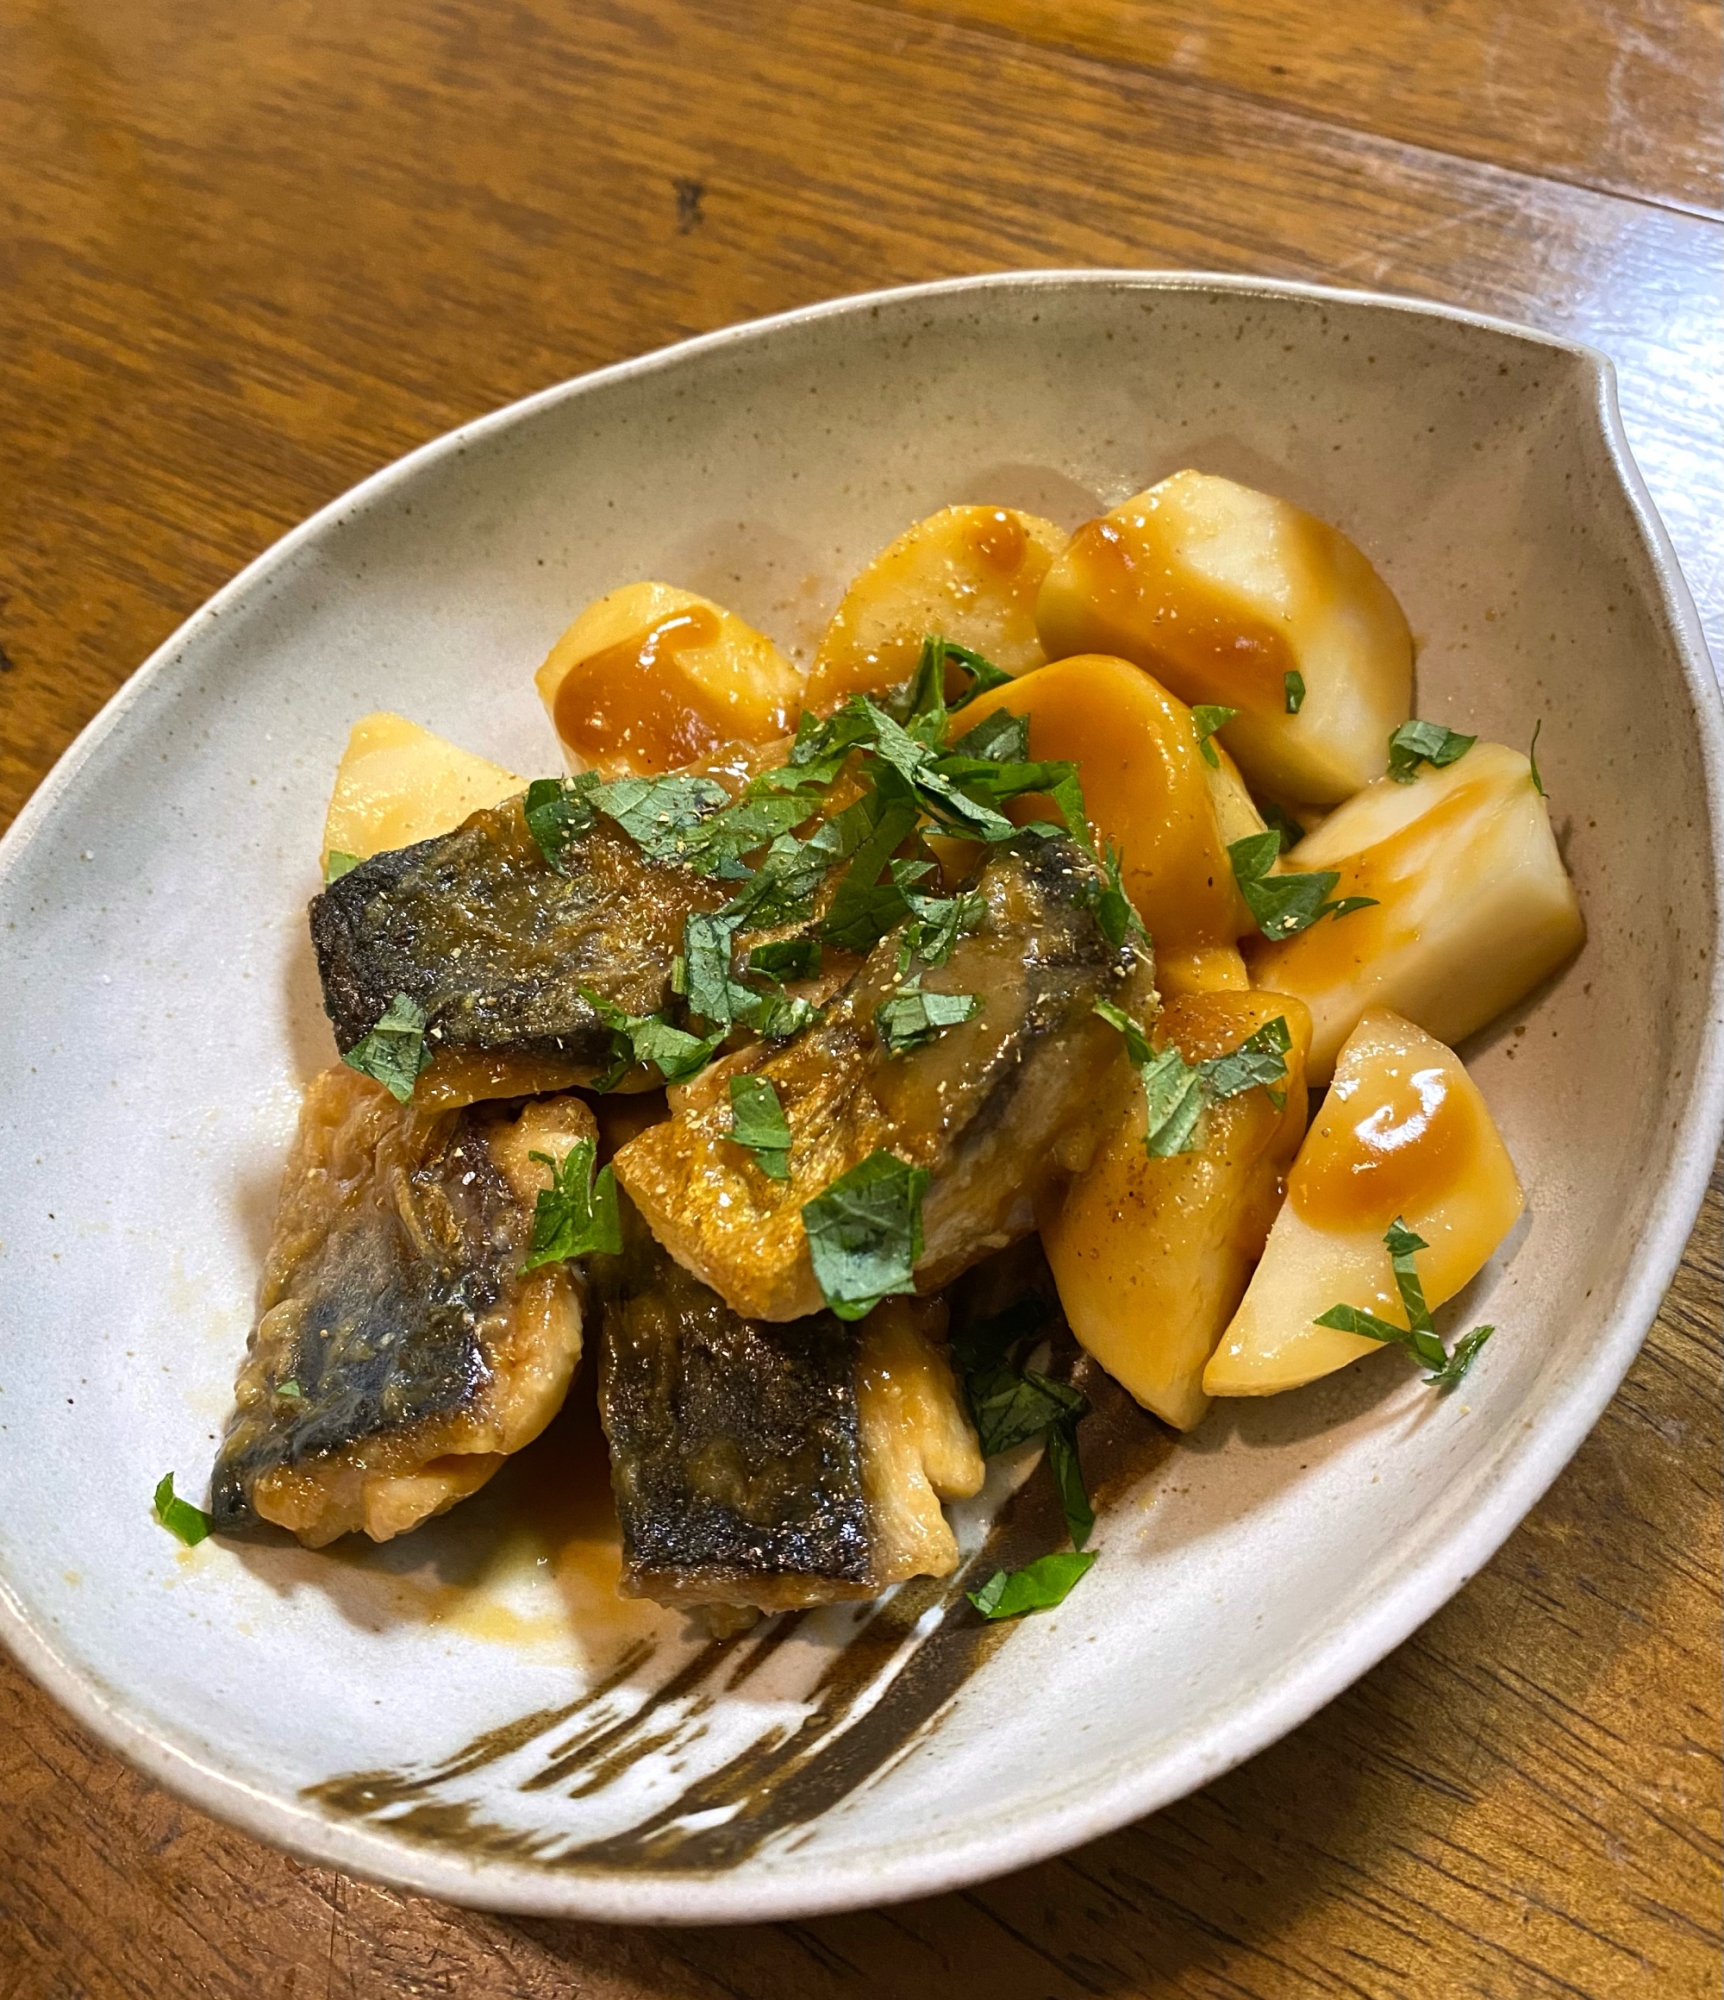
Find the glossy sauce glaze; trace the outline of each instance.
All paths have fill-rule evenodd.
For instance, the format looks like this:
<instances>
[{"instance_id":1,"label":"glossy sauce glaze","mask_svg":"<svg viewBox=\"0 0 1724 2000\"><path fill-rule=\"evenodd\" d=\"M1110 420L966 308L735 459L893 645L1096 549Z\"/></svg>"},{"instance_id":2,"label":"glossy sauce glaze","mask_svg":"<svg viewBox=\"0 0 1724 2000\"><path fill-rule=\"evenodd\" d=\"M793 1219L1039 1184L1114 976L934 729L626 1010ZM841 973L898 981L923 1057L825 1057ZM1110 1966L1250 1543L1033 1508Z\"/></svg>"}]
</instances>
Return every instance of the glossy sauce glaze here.
<instances>
[{"instance_id":1,"label":"glossy sauce glaze","mask_svg":"<svg viewBox=\"0 0 1724 2000\"><path fill-rule=\"evenodd\" d=\"M1299 663L1285 631L1193 572L1176 557L1153 514L1145 512L1125 517L1107 516L1085 523L1074 535L1064 560L1086 600L1091 634L1084 643L1097 649L1110 645L1145 665L1166 667L1168 678L1187 699L1221 703L1270 715L1285 712L1285 675Z\"/></svg>"},{"instance_id":2,"label":"glossy sauce glaze","mask_svg":"<svg viewBox=\"0 0 1724 2000\"><path fill-rule=\"evenodd\" d=\"M959 728L970 727L1002 708L1028 717L1031 759L1071 760L1080 768L1087 815L1100 838L1120 851L1126 890L1156 942L1158 974L1170 972L1181 991L1199 983L1244 987L1244 975L1234 945L1246 923L1200 756L1191 711L1146 670L1105 654L1085 654L1052 662L980 697L960 714ZM1049 799L1034 795L1015 801L1010 809L1019 822L1059 817ZM1209 964L1207 976L1180 977L1219 955L1227 962L1228 977Z\"/></svg>"},{"instance_id":3,"label":"glossy sauce glaze","mask_svg":"<svg viewBox=\"0 0 1724 2000\"><path fill-rule=\"evenodd\" d=\"M1423 814L1364 850L1328 863L1340 877L1331 894L1334 898L1369 897L1374 904L1337 920L1324 920L1281 944L1256 944L1247 956L1266 984L1276 984L1277 971L1301 992L1342 984L1390 953L1416 942L1420 931L1413 897L1426 880L1441 879L1452 893L1464 893L1465 885L1435 874L1440 855L1453 855L1472 818L1492 806L1491 788L1483 783L1458 787ZM1317 864L1288 861L1289 870Z\"/></svg>"},{"instance_id":4,"label":"glossy sauce glaze","mask_svg":"<svg viewBox=\"0 0 1724 2000\"><path fill-rule=\"evenodd\" d=\"M678 671L681 654L717 644L722 633L717 615L698 603L675 611L640 632L580 659L564 676L554 702L554 725L561 740L589 767L625 766L634 771L668 771L710 755L736 731L687 671Z\"/></svg>"},{"instance_id":5,"label":"glossy sauce glaze","mask_svg":"<svg viewBox=\"0 0 1724 2000\"><path fill-rule=\"evenodd\" d=\"M1435 1202L1466 1173L1479 1145L1478 1119L1470 1093L1456 1089L1448 1069L1415 1056L1379 1059L1368 1078L1341 1077L1327 1095L1289 1177L1288 1197L1296 1213L1317 1229L1383 1231L1404 1211Z\"/></svg>"},{"instance_id":6,"label":"glossy sauce glaze","mask_svg":"<svg viewBox=\"0 0 1724 2000\"><path fill-rule=\"evenodd\" d=\"M991 509L968 528L968 538L980 562L999 576L1014 577L1021 571L1029 542L1025 529L1015 513L1005 509Z\"/></svg>"}]
</instances>

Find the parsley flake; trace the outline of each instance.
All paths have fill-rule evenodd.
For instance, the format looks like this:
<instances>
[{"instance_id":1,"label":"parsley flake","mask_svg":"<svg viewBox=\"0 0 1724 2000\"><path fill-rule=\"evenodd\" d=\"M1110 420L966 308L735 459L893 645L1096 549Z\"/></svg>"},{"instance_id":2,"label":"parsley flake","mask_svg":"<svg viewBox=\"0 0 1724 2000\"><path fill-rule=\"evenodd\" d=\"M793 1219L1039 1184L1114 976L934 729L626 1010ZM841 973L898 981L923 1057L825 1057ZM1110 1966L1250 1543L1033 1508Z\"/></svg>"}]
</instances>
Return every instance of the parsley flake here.
<instances>
[{"instance_id":1,"label":"parsley flake","mask_svg":"<svg viewBox=\"0 0 1724 2000\"><path fill-rule=\"evenodd\" d=\"M1337 870L1306 873L1271 873L1281 851L1281 833L1271 829L1230 843L1227 850L1239 890L1261 933L1272 940L1282 940L1303 931L1325 916L1340 917L1376 903L1376 898L1358 897L1327 900L1340 878Z\"/></svg>"},{"instance_id":2,"label":"parsley flake","mask_svg":"<svg viewBox=\"0 0 1724 2000\"><path fill-rule=\"evenodd\" d=\"M1476 736L1459 734L1439 724L1425 722L1414 719L1403 724L1389 736L1388 776L1397 783L1406 784L1413 782L1421 763L1429 763L1435 768L1445 767L1455 762L1469 750L1477 740Z\"/></svg>"},{"instance_id":3,"label":"parsley flake","mask_svg":"<svg viewBox=\"0 0 1724 2000\"><path fill-rule=\"evenodd\" d=\"M600 782L596 773L586 773L574 778L534 780L527 789L522 807L526 824L547 863L559 873L566 873L562 860L567 847L591 827L595 815L590 797Z\"/></svg>"},{"instance_id":4,"label":"parsley flake","mask_svg":"<svg viewBox=\"0 0 1724 2000\"><path fill-rule=\"evenodd\" d=\"M403 1105L411 1100L418 1077L432 1063L432 1052L425 1047L426 1011L409 994L399 992L374 1027L341 1057L349 1067L375 1080Z\"/></svg>"},{"instance_id":5,"label":"parsley flake","mask_svg":"<svg viewBox=\"0 0 1724 2000\"><path fill-rule=\"evenodd\" d=\"M1306 686L1302 673L1295 668L1284 673L1284 704L1286 713L1295 715L1299 713L1306 695Z\"/></svg>"},{"instance_id":6,"label":"parsley flake","mask_svg":"<svg viewBox=\"0 0 1724 2000\"><path fill-rule=\"evenodd\" d=\"M1199 752L1211 769L1219 769L1219 759L1211 739L1216 732L1240 712L1235 708L1210 704L1199 704L1192 708L1191 714Z\"/></svg>"},{"instance_id":7,"label":"parsley flake","mask_svg":"<svg viewBox=\"0 0 1724 2000\"><path fill-rule=\"evenodd\" d=\"M908 898L913 915L905 940L909 953L931 968L946 964L961 937L975 933L987 916L986 898L980 891L968 891L946 898L912 895Z\"/></svg>"},{"instance_id":8,"label":"parsley flake","mask_svg":"<svg viewBox=\"0 0 1724 2000\"><path fill-rule=\"evenodd\" d=\"M1278 1110L1285 1104L1285 1093L1276 1089L1289 1075L1284 1055L1291 1049L1291 1035L1284 1017L1278 1016L1257 1029L1235 1051L1191 1065L1174 1045L1156 1052L1138 1024L1113 1003L1098 1002L1093 1011L1122 1034L1144 1091L1146 1111L1145 1150L1150 1158L1167 1158L1196 1150L1201 1142L1200 1122L1208 1105L1262 1085Z\"/></svg>"},{"instance_id":9,"label":"parsley flake","mask_svg":"<svg viewBox=\"0 0 1724 2000\"><path fill-rule=\"evenodd\" d=\"M1490 1324L1477 1327L1458 1340L1452 1352L1445 1349L1435 1330L1416 1267L1416 1252L1430 1247L1397 1216L1384 1238L1409 1326L1401 1328L1359 1308L1339 1304L1316 1318L1315 1324L1407 1348L1429 1371L1424 1381L1442 1393L1450 1392L1465 1376L1481 1348L1495 1330Z\"/></svg>"},{"instance_id":10,"label":"parsley flake","mask_svg":"<svg viewBox=\"0 0 1724 2000\"><path fill-rule=\"evenodd\" d=\"M888 1151L877 1150L800 1209L816 1278L827 1305L841 1320L859 1320L887 1296L914 1293L914 1268L923 1251L922 1200L931 1176L926 1169L915 1167Z\"/></svg>"},{"instance_id":11,"label":"parsley flake","mask_svg":"<svg viewBox=\"0 0 1724 2000\"><path fill-rule=\"evenodd\" d=\"M821 946L814 939L791 939L757 945L748 953L747 973L783 980L808 978L818 973L821 965Z\"/></svg>"},{"instance_id":12,"label":"parsley flake","mask_svg":"<svg viewBox=\"0 0 1724 2000\"><path fill-rule=\"evenodd\" d=\"M172 1472L161 1479L154 1491L153 1510L158 1522L187 1547L195 1546L207 1537L211 1530L211 1517L193 1504L175 1495Z\"/></svg>"},{"instance_id":13,"label":"parsley flake","mask_svg":"<svg viewBox=\"0 0 1724 2000\"><path fill-rule=\"evenodd\" d=\"M326 886L337 881L360 865L362 857L343 851L331 849L325 858L324 879Z\"/></svg>"},{"instance_id":14,"label":"parsley flake","mask_svg":"<svg viewBox=\"0 0 1724 2000\"><path fill-rule=\"evenodd\" d=\"M924 992L917 974L904 981L893 995L876 1009L874 1017L877 1032L888 1053L896 1055L929 1042L946 1029L969 1020L982 1010L982 1000L977 994L948 994Z\"/></svg>"},{"instance_id":15,"label":"parsley flake","mask_svg":"<svg viewBox=\"0 0 1724 2000\"><path fill-rule=\"evenodd\" d=\"M1059 1606L1097 1559L1093 1551L1059 1551L1042 1557L1013 1572L997 1571L979 1591L967 1593L970 1602L987 1620L996 1621Z\"/></svg>"},{"instance_id":16,"label":"parsley flake","mask_svg":"<svg viewBox=\"0 0 1724 2000\"><path fill-rule=\"evenodd\" d=\"M1284 1016L1277 1016L1252 1033L1234 1052L1206 1060L1199 1066L1209 1096L1222 1101L1258 1085L1265 1087L1271 1103L1279 1110L1285 1105L1285 1092L1277 1089L1290 1075L1285 1058L1291 1047L1291 1034Z\"/></svg>"},{"instance_id":17,"label":"parsley flake","mask_svg":"<svg viewBox=\"0 0 1724 2000\"><path fill-rule=\"evenodd\" d=\"M520 1268L522 1276L543 1265L595 1253L620 1254L622 1244L617 1189L612 1169L607 1165L595 1175L596 1141L582 1138L569 1149L560 1164L550 1155L533 1150L528 1157L550 1168L552 1185L537 1194L529 1255Z\"/></svg>"},{"instance_id":18,"label":"parsley flake","mask_svg":"<svg viewBox=\"0 0 1724 2000\"><path fill-rule=\"evenodd\" d=\"M962 1374L965 1398L984 1458L998 1455L1042 1435L1073 1544L1081 1549L1093 1529L1095 1516L1085 1489L1077 1450L1076 1427L1090 1406L1081 1392L1024 1365L1024 1357L1041 1340L1049 1321L1049 1309L1034 1296L1021 1299L1002 1313L962 1329L952 1340L952 1355Z\"/></svg>"},{"instance_id":19,"label":"parsley flake","mask_svg":"<svg viewBox=\"0 0 1724 2000\"><path fill-rule=\"evenodd\" d=\"M1146 952L1150 945L1149 935L1123 884L1121 852L1110 843L1105 846L1099 858L1102 864L1103 881L1092 883L1086 893L1099 927L1108 941L1117 949L1128 945Z\"/></svg>"},{"instance_id":20,"label":"parsley flake","mask_svg":"<svg viewBox=\"0 0 1724 2000\"><path fill-rule=\"evenodd\" d=\"M731 1140L753 1153L759 1169L772 1180L788 1181L791 1132L775 1087L769 1079L741 1073L730 1078L728 1087L732 1110Z\"/></svg>"},{"instance_id":21,"label":"parsley flake","mask_svg":"<svg viewBox=\"0 0 1724 2000\"><path fill-rule=\"evenodd\" d=\"M583 985L580 994L611 1033L610 1064L590 1087L600 1095L614 1090L631 1070L642 1064L654 1064L667 1084L685 1081L705 1066L729 1031L723 1026L702 1038L674 1026L660 1014L635 1018Z\"/></svg>"},{"instance_id":22,"label":"parsley flake","mask_svg":"<svg viewBox=\"0 0 1724 2000\"><path fill-rule=\"evenodd\" d=\"M1261 812L1267 826L1276 832L1281 853L1287 852L1304 838L1305 829L1279 805L1271 801L1262 805Z\"/></svg>"}]
</instances>

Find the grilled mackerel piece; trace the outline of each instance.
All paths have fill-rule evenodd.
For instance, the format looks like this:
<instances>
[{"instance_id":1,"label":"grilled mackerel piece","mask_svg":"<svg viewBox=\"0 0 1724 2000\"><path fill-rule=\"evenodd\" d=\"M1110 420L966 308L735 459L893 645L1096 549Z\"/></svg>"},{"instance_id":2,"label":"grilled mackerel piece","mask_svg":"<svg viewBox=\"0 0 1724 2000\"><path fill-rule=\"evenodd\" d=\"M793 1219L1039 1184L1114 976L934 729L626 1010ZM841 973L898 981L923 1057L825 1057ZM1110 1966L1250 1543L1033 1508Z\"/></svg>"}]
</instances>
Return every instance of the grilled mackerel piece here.
<instances>
[{"instance_id":1,"label":"grilled mackerel piece","mask_svg":"<svg viewBox=\"0 0 1724 2000\"><path fill-rule=\"evenodd\" d=\"M240 1533L271 1521L316 1548L351 1530L385 1541L470 1494L541 1430L561 1405L581 1350L581 1298L566 1265L549 1265L521 1278L537 1193L550 1179L535 1150L557 1159L595 1130L591 1111L573 1096L427 1115L403 1107L371 1081L338 1064L320 1075L307 1090L260 1290L259 1315L236 1385L236 1406L211 1481L215 1528Z\"/></svg>"},{"instance_id":2,"label":"grilled mackerel piece","mask_svg":"<svg viewBox=\"0 0 1724 2000\"><path fill-rule=\"evenodd\" d=\"M959 942L944 966L919 971L924 992L978 996L981 1011L921 1046L892 1054L880 1037L875 1011L903 985L897 933L883 939L821 1020L787 1043L755 1045L708 1069L672 1097L675 1115L622 1148L614 1162L618 1178L671 1254L744 1317L799 1320L821 1307L800 1213L803 1205L879 1148L932 1172L923 1207L924 1253L915 1270L919 1291L932 1293L984 1256L1031 1231L1035 1195L1054 1177L1081 1169L1131 1086L1123 1041L1093 1010L1097 1000L1113 1000L1140 1012L1155 999L1148 970L1132 950L1111 946L1094 915L1097 866L1068 838L1026 837L992 850L976 881L987 911L979 929ZM773 1180L730 1137L729 1078L749 1070L774 1083L790 1129L789 1180Z\"/></svg>"},{"instance_id":3,"label":"grilled mackerel piece","mask_svg":"<svg viewBox=\"0 0 1724 2000\"><path fill-rule=\"evenodd\" d=\"M487 1097L529 1094L591 1081L608 1067L611 1037L581 988L636 1017L674 1005L669 978L686 916L722 904L730 889L677 865L649 859L624 831L601 819L564 851L562 873L547 863L516 798L476 813L449 834L365 860L314 898L309 915L327 1011L343 1054L361 1041L400 993L409 995L427 1014L426 1046L434 1056L414 1095L420 1107L448 1107Z\"/></svg>"},{"instance_id":4,"label":"grilled mackerel piece","mask_svg":"<svg viewBox=\"0 0 1724 2000\"><path fill-rule=\"evenodd\" d=\"M677 1605L722 1604L777 1610L875 1594L912 1574L949 1574L959 1554L939 1502L975 1493L984 1467L943 1348L943 1302L892 1300L854 1326L824 1312L785 1325L745 1320L668 1257L626 1203L624 1256L593 1260L601 1328L598 1389L624 1545L623 1593Z\"/></svg>"}]
</instances>

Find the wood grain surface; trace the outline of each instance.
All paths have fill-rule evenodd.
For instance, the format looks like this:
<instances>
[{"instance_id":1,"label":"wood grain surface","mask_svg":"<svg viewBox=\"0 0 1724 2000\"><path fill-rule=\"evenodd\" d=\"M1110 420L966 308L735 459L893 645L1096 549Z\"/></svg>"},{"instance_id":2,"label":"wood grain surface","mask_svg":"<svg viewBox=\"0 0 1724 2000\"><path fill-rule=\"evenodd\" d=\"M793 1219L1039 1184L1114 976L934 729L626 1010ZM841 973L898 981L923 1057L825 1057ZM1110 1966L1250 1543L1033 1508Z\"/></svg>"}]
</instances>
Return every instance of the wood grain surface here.
<instances>
[{"instance_id":1,"label":"wood grain surface","mask_svg":"<svg viewBox=\"0 0 1724 2000\"><path fill-rule=\"evenodd\" d=\"M215 587L289 525L373 468L460 420L571 373L739 318L870 286L994 267L1097 263L1258 271L1423 293L1592 339L1617 359L1630 433L1715 638L1720 628L1718 9L1695 0L1373 0L1184 0L710 0L553 0L190 1L0 0L0 826L117 684ZM666 1933L495 1919L404 1897L298 1864L183 1807L112 1759L11 1668L0 1663L0 2000L440 1994L658 2000L1108 1996L1695 1996L1719 1991L1720 1218L1716 1190L1645 1352L1591 1439L1499 1557L1417 1636L1291 1738L1184 1803L1060 1860L958 1896L798 1925Z\"/></svg>"}]
</instances>

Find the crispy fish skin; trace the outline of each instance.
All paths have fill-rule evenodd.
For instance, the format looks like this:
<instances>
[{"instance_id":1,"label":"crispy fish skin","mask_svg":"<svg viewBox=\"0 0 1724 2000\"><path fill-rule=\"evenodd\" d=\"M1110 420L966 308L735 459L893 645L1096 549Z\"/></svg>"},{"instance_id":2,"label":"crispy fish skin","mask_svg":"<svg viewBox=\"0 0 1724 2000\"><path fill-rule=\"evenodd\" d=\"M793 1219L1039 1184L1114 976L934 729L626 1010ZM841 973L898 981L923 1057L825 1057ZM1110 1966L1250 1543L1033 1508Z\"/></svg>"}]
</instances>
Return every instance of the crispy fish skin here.
<instances>
[{"instance_id":1,"label":"crispy fish skin","mask_svg":"<svg viewBox=\"0 0 1724 2000\"><path fill-rule=\"evenodd\" d=\"M789 1324L746 1321L669 1258L625 1202L625 1249L621 1258L594 1260L600 1319L599 1395L623 1537L623 1593L679 1606L726 1605L774 1611L872 1595L912 1574L948 1574L959 1553L939 1500L976 1492L984 1475L980 1453L936 1334L945 1320L940 1302L895 1301L856 1326L823 1312Z\"/></svg>"},{"instance_id":2,"label":"crispy fish skin","mask_svg":"<svg viewBox=\"0 0 1724 2000\"><path fill-rule=\"evenodd\" d=\"M236 1403L211 1482L216 1530L240 1533L272 1521L315 1548L353 1530L386 1541L476 1490L560 1408L581 1350L582 1310L578 1282L562 1264L521 1276L538 1189L549 1185L549 1170L529 1153L560 1157L595 1130L591 1109L575 1097L423 1115L341 1064L320 1074L307 1090L260 1289L258 1318L236 1384Z\"/></svg>"},{"instance_id":3,"label":"crispy fish skin","mask_svg":"<svg viewBox=\"0 0 1724 2000\"><path fill-rule=\"evenodd\" d=\"M1141 1010L1154 1000L1148 970L1131 949L1110 945L1095 917L1096 864L1070 839L1027 836L992 850L975 881L987 908L979 930L960 940L945 965L920 972L924 992L978 995L981 1011L921 1046L893 1055L880 1039L875 1011L903 985L897 934L882 940L822 1020L785 1044L757 1044L712 1067L672 1097L674 1116L620 1149L616 1174L669 1252L743 1316L776 1321L802 1318L822 1306L799 1213L804 1204L879 1148L932 1173L923 1206L924 1252L916 1270L918 1290L932 1293L977 1260L1033 1229L1033 1200L1050 1176L1080 1169L1130 1085L1122 1039L1092 1011L1103 998ZM730 1137L729 1078L746 1070L773 1082L791 1130L789 1181L772 1180Z\"/></svg>"},{"instance_id":4,"label":"crispy fish skin","mask_svg":"<svg viewBox=\"0 0 1724 2000\"><path fill-rule=\"evenodd\" d=\"M327 1011L343 1054L365 1036L400 993L425 1009L432 1064L419 1081L419 1103L445 1107L489 1096L525 1094L592 1081L609 1065L610 1033L580 989L586 987L632 1016L654 1014L674 1004L670 973L686 916L722 904L730 889L674 864L652 860L617 826L601 818L565 850L562 873L547 863L516 798L475 813L450 834L367 859L319 893L308 911Z\"/></svg>"}]
</instances>

